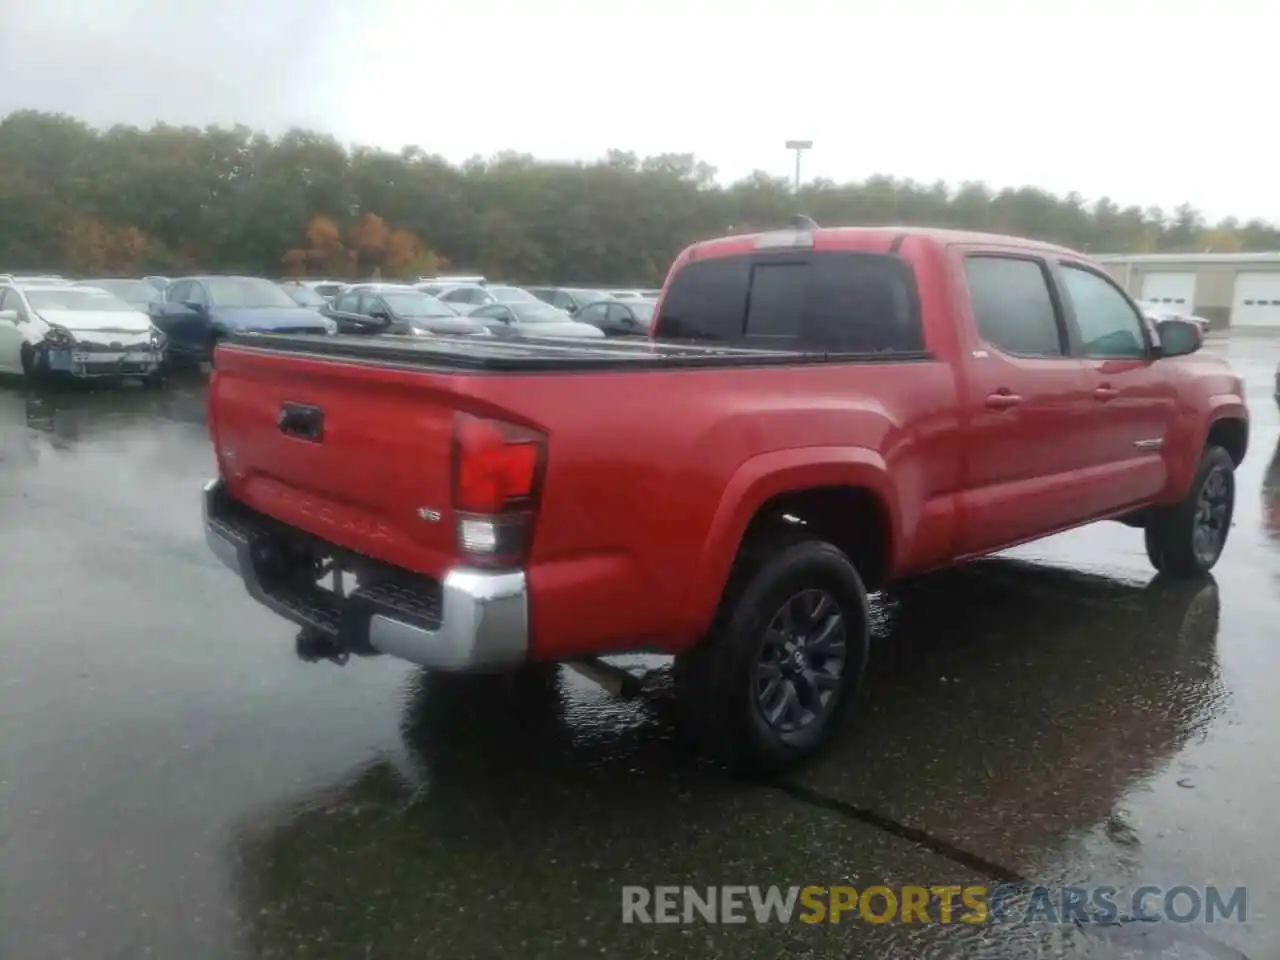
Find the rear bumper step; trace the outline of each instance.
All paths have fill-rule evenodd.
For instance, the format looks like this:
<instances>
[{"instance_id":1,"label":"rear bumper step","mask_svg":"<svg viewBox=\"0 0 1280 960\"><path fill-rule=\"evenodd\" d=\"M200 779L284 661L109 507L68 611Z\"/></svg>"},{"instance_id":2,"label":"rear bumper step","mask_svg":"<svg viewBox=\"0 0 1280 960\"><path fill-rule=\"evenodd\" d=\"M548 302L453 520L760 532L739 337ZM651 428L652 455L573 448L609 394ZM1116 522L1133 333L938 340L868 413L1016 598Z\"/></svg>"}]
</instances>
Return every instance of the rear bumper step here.
<instances>
[{"instance_id":1,"label":"rear bumper step","mask_svg":"<svg viewBox=\"0 0 1280 960\"><path fill-rule=\"evenodd\" d=\"M526 663L528 651L528 608L526 579L523 572L493 572L464 568L451 569L440 582L401 570L397 576L362 586L344 597L301 578L279 578L265 573L272 547L282 539L281 528L275 522L230 499L221 479L205 483L203 497L204 523L207 544L218 559L242 579L251 597L287 620L323 635L341 649L357 653L384 653L434 669L460 671L510 668ZM346 551L298 532L298 538L314 548L337 556Z\"/></svg>"}]
</instances>

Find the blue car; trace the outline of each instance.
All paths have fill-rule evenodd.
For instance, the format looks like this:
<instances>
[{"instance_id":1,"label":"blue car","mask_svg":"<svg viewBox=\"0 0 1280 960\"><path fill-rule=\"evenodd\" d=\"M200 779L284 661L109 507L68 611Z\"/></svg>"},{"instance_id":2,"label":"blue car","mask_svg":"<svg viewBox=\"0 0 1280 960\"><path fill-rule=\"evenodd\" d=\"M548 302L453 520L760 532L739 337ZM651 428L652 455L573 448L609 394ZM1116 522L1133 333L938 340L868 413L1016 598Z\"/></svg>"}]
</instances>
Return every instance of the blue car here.
<instances>
[{"instance_id":1,"label":"blue car","mask_svg":"<svg viewBox=\"0 0 1280 960\"><path fill-rule=\"evenodd\" d=\"M169 354L175 361L197 362L210 359L217 341L233 333L252 332L328 335L337 332L337 324L310 307L300 306L275 282L261 278L232 276L204 276L174 279L165 289L162 300L152 306L151 315L153 322L166 335Z\"/></svg>"}]
</instances>

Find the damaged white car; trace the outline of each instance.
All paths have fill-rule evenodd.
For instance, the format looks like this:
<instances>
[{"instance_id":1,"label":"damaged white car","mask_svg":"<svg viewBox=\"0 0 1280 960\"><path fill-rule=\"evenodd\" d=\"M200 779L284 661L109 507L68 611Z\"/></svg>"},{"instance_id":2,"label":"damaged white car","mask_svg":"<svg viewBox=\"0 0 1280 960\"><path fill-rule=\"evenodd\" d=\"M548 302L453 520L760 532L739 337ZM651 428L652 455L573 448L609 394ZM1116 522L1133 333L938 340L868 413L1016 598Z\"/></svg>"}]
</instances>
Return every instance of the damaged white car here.
<instances>
[{"instance_id":1,"label":"damaged white car","mask_svg":"<svg viewBox=\"0 0 1280 960\"><path fill-rule=\"evenodd\" d=\"M95 287L60 285L49 282L21 282L0 276L0 372L22 375L32 381L55 375L79 378L139 378L155 384L162 376L166 346L164 334L154 326L148 316L107 291Z\"/></svg>"}]
</instances>

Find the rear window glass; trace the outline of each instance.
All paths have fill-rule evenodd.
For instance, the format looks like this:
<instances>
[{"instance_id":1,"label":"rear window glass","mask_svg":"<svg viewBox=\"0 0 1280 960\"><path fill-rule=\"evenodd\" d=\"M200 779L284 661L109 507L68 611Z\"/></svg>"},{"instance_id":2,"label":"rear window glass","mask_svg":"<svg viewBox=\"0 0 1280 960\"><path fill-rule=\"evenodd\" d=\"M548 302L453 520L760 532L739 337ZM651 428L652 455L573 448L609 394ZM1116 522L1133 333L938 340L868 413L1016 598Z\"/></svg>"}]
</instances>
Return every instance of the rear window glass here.
<instances>
[{"instance_id":1,"label":"rear window glass","mask_svg":"<svg viewBox=\"0 0 1280 960\"><path fill-rule=\"evenodd\" d=\"M659 318L657 336L675 339L720 340L740 340L745 328L747 295L750 278L750 260L745 257L724 257L688 263L677 273L664 297Z\"/></svg>"},{"instance_id":2,"label":"rear window glass","mask_svg":"<svg viewBox=\"0 0 1280 960\"><path fill-rule=\"evenodd\" d=\"M912 268L895 256L879 254L820 252L796 254L758 254L690 262L676 274L663 300L656 332L658 338L729 341L845 352L916 352L925 349Z\"/></svg>"},{"instance_id":3,"label":"rear window glass","mask_svg":"<svg viewBox=\"0 0 1280 960\"><path fill-rule=\"evenodd\" d=\"M810 268L807 262L795 263L757 263L752 270L745 332L748 337L778 337L795 338L799 331L800 314L804 304Z\"/></svg>"}]
</instances>

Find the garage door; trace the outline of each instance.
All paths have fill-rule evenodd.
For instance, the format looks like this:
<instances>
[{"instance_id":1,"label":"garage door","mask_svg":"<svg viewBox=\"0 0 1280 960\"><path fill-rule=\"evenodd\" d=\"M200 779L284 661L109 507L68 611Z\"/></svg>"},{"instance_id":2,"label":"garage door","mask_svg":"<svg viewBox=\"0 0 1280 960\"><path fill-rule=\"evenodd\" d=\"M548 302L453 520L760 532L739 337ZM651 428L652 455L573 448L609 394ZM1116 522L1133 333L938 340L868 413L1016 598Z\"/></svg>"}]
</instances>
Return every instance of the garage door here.
<instances>
[{"instance_id":1,"label":"garage door","mask_svg":"<svg viewBox=\"0 0 1280 960\"><path fill-rule=\"evenodd\" d=\"M1280 272L1241 272L1237 276L1230 324L1234 327L1280 327Z\"/></svg>"},{"instance_id":2,"label":"garage door","mask_svg":"<svg viewBox=\"0 0 1280 960\"><path fill-rule=\"evenodd\" d=\"M1143 275L1141 299L1159 305L1170 312L1190 315L1194 314L1195 302L1196 276L1194 272L1159 272Z\"/></svg>"}]
</instances>

